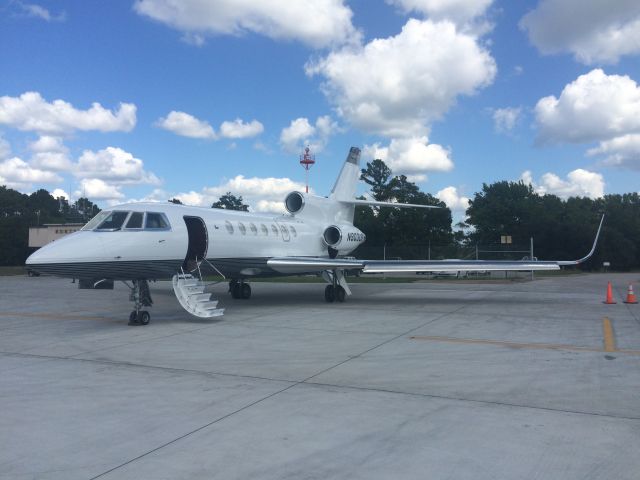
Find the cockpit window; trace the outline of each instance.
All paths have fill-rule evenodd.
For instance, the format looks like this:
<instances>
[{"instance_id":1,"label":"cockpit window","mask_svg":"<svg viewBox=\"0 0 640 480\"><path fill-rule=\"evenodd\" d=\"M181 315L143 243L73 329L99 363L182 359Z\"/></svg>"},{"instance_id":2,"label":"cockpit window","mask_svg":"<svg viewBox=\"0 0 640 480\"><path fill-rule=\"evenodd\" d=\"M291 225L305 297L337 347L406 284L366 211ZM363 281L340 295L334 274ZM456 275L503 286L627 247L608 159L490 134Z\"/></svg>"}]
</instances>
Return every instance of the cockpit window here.
<instances>
[{"instance_id":1,"label":"cockpit window","mask_svg":"<svg viewBox=\"0 0 640 480\"><path fill-rule=\"evenodd\" d=\"M105 220L98 226L97 230L103 230L112 231L119 230L124 222L129 212L123 211L114 211L109 213Z\"/></svg>"},{"instance_id":2,"label":"cockpit window","mask_svg":"<svg viewBox=\"0 0 640 480\"><path fill-rule=\"evenodd\" d=\"M126 229L141 229L143 224L143 212L132 212L125 226Z\"/></svg>"},{"instance_id":3,"label":"cockpit window","mask_svg":"<svg viewBox=\"0 0 640 480\"><path fill-rule=\"evenodd\" d=\"M146 222L145 229L166 229L170 228L168 222L164 216L160 213L147 213L146 218Z\"/></svg>"},{"instance_id":4,"label":"cockpit window","mask_svg":"<svg viewBox=\"0 0 640 480\"><path fill-rule=\"evenodd\" d=\"M92 230L104 220L111 212L107 211L101 211L95 216L86 224L82 228L81 230Z\"/></svg>"}]
</instances>

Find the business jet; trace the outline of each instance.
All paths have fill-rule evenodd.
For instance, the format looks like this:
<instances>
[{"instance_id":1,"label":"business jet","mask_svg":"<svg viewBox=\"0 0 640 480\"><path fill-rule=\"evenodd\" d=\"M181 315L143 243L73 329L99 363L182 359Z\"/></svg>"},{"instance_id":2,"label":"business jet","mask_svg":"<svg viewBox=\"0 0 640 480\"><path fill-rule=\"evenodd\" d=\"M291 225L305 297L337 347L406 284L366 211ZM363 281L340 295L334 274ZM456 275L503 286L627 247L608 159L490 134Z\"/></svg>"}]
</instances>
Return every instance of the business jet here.
<instances>
[{"instance_id":1,"label":"business jet","mask_svg":"<svg viewBox=\"0 0 640 480\"><path fill-rule=\"evenodd\" d=\"M604 217L601 221L591 251L582 259L567 261L483 261L479 260L401 261L359 260L345 257L365 241L365 234L353 225L355 206L366 206L401 208L439 208L431 206L354 199L360 174L360 150L352 146L329 197L324 197L293 191L284 200L287 215L274 215L187 206L170 203L130 203L103 210L78 231L49 244L33 253L25 262L30 269L40 273L78 279L80 289L112 289L115 281L123 281L130 289L134 308L129 317L129 325L147 325L150 320L150 313L142 308L152 306L148 280L172 279L174 292L181 306L192 315L204 318L219 316L224 312L205 290L203 276L218 275L229 281L229 292L233 298L248 299L251 295L250 278L307 274L320 274L325 280L324 298L328 302L343 302L351 293L344 271L358 271L362 273L469 271L525 271L558 270L562 266L579 264L591 257L595 249Z\"/></svg>"}]
</instances>

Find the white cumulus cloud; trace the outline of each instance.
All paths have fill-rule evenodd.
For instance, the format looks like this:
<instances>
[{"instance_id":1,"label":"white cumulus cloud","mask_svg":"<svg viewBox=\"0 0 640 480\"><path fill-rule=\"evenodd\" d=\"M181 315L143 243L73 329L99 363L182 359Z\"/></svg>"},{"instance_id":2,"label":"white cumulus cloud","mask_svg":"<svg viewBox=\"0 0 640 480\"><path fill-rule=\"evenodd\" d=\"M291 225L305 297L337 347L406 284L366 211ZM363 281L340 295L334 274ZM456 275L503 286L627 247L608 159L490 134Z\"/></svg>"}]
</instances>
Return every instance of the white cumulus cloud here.
<instances>
[{"instance_id":1,"label":"white cumulus cloud","mask_svg":"<svg viewBox=\"0 0 640 480\"><path fill-rule=\"evenodd\" d=\"M72 167L72 163L68 155L68 149L63 143L62 138L46 135L42 135L37 140L30 143L29 148L34 153L30 161L31 165L44 170L59 171L69 171Z\"/></svg>"},{"instance_id":2,"label":"white cumulus cloud","mask_svg":"<svg viewBox=\"0 0 640 480\"><path fill-rule=\"evenodd\" d=\"M442 201L453 211L460 211L464 212L469 206L469 198L465 196L459 194L457 188L453 186L449 186L437 192L435 196Z\"/></svg>"},{"instance_id":3,"label":"white cumulus cloud","mask_svg":"<svg viewBox=\"0 0 640 480\"><path fill-rule=\"evenodd\" d=\"M437 144L429 144L427 137L421 137L392 139L388 146L382 146L378 143L371 145L366 145L363 150L363 158L368 159L380 159L386 163L395 175L403 174L408 175L419 175L431 171L449 171L453 169L453 162L450 157L450 151ZM419 181L424 181L427 177L421 177Z\"/></svg>"},{"instance_id":4,"label":"white cumulus cloud","mask_svg":"<svg viewBox=\"0 0 640 480\"><path fill-rule=\"evenodd\" d=\"M520 178L524 183L531 184L536 192L540 194L552 194L564 199L575 196L594 198L603 197L605 184L603 176L601 174L583 169L577 169L568 173L565 181L557 175L551 172L543 174L539 182L535 182L530 171L524 171Z\"/></svg>"},{"instance_id":5,"label":"white cumulus cloud","mask_svg":"<svg viewBox=\"0 0 640 480\"><path fill-rule=\"evenodd\" d=\"M521 107L508 107L504 108L499 108L494 110L493 113L494 127L496 131L502 133L511 131L516 125L521 115L522 111Z\"/></svg>"},{"instance_id":6,"label":"white cumulus cloud","mask_svg":"<svg viewBox=\"0 0 640 480\"><path fill-rule=\"evenodd\" d=\"M239 118L232 121L224 121L220 127L220 133L221 137L238 139L243 138L248 138L256 136L260 134L264 131L264 127L262 123L256 120L246 123Z\"/></svg>"},{"instance_id":7,"label":"white cumulus cloud","mask_svg":"<svg viewBox=\"0 0 640 480\"><path fill-rule=\"evenodd\" d=\"M106 180L113 184L121 185L128 184L158 184L162 182L152 173L145 171L143 161L135 157L130 153L116 147L108 147L96 152L89 150L85 150L74 167L73 174L77 177L101 181ZM101 185L94 181L94 185Z\"/></svg>"},{"instance_id":8,"label":"white cumulus cloud","mask_svg":"<svg viewBox=\"0 0 640 480\"><path fill-rule=\"evenodd\" d=\"M0 162L0 185L5 185L11 188L22 189L31 187L33 184L54 183L61 182L62 178L58 175L52 172L46 171L33 167L18 157L14 157Z\"/></svg>"},{"instance_id":9,"label":"white cumulus cloud","mask_svg":"<svg viewBox=\"0 0 640 480\"><path fill-rule=\"evenodd\" d=\"M216 139L217 136L214 130L208 122L199 119L185 112L177 111L171 111L166 117L158 119L156 126L172 132L178 135L193 138Z\"/></svg>"},{"instance_id":10,"label":"white cumulus cloud","mask_svg":"<svg viewBox=\"0 0 640 480\"><path fill-rule=\"evenodd\" d=\"M74 194L76 198L82 197L89 198L93 200L106 200L110 201L121 200L125 198L125 195L120 191L119 187L108 183L103 180L95 178L85 179L81 180L79 189Z\"/></svg>"},{"instance_id":11,"label":"white cumulus cloud","mask_svg":"<svg viewBox=\"0 0 640 480\"><path fill-rule=\"evenodd\" d=\"M493 0L385 0L390 4L400 7L405 13L416 12L420 13L432 19L444 19L451 20L457 23L462 24L484 14L486 10L491 4Z\"/></svg>"},{"instance_id":12,"label":"white cumulus cloud","mask_svg":"<svg viewBox=\"0 0 640 480\"><path fill-rule=\"evenodd\" d=\"M479 89L490 84L496 73L496 64L489 52L479 44L475 36L460 32L453 22L409 19L397 36L373 40L364 46L348 47L332 52L325 57L307 64L306 71L309 76L318 75L324 78L323 90L340 115L361 130L390 137L422 136L428 133L430 125L433 121L442 117L459 95L472 95Z\"/></svg>"},{"instance_id":13,"label":"white cumulus cloud","mask_svg":"<svg viewBox=\"0 0 640 480\"><path fill-rule=\"evenodd\" d=\"M538 138L544 142L567 142L580 143L608 139L630 133L640 132L640 88L635 81L628 76L608 75L600 69L594 69L588 73L580 76L574 81L566 85L558 98L554 96L548 96L539 100L535 108L536 121L539 129Z\"/></svg>"},{"instance_id":14,"label":"white cumulus cloud","mask_svg":"<svg viewBox=\"0 0 640 480\"><path fill-rule=\"evenodd\" d=\"M278 40L293 40L301 42L312 47L325 47L357 41L360 35L351 23L352 11L344 4L343 0L311 0L303 2L284 0L239 1L235 0L137 0L134 5L135 12L165 24L183 33L186 41L201 46L206 36L223 34L238 35L246 33L254 33Z\"/></svg>"},{"instance_id":15,"label":"white cumulus cloud","mask_svg":"<svg viewBox=\"0 0 640 480\"><path fill-rule=\"evenodd\" d=\"M291 121L290 125L281 131L280 142L284 150L291 153L300 152L304 146L309 146L312 152L319 152L323 150L327 143L331 135L339 130L337 123L332 120L330 116L321 116L316 119L316 123L312 125L306 117L301 117Z\"/></svg>"},{"instance_id":16,"label":"white cumulus cloud","mask_svg":"<svg viewBox=\"0 0 640 480\"><path fill-rule=\"evenodd\" d=\"M607 166L626 168L633 170L640 171L640 134L628 134L609 140L600 142L600 146L588 150L587 153L590 156L600 156L604 157L603 164Z\"/></svg>"},{"instance_id":17,"label":"white cumulus cloud","mask_svg":"<svg viewBox=\"0 0 640 480\"><path fill-rule=\"evenodd\" d=\"M86 131L93 130L105 132L116 131L130 131L136 126L136 105L129 103L120 103L118 110L112 111L104 108L98 103L94 103L88 110L78 110L69 103L59 99L49 103L37 92L27 92L17 97L4 96L0 97L0 123L24 131L34 131L44 135L62 135L71 133L78 130Z\"/></svg>"},{"instance_id":18,"label":"white cumulus cloud","mask_svg":"<svg viewBox=\"0 0 640 480\"><path fill-rule=\"evenodd\" d=\"M541 0L535 9L526 14L520 22L520 27L527 32L530 40L543 54L572 53L577 60L585 64L604 63L616 63L622 55L640 54L640 3L636 0Z\"/></svg>"},{"instance_id":19,"label":"white cumulus cloud","mask_svg":"<svg viewBox=\"0 0 640 480\"><path fill-rule=\"evenodd\" d=\"M18 8L19 8L23 15L30 17L37 18L43 20L47 22L62 21L66 20L66 14L64 11L58 14L54 15L46 8L36 4L25 3L18 0L18 1L12 3Z\"/></svg>"},{"instance_id":20,"label":"white cumulus cloud","mask_svg":"<svg viewBox=\"0 0 640 480\"><path fill-rule=\"evenodd\" d=\"M64 190L59 188L55 188L51 193L51 195L55 198L63 197L68 200L70 199L70 197L68 193Z\"/></svg>"},{"instance_id":21,"label":"white cumulus cloud","mask_svg":"<svg viewBox=\"0 0 640 480\"><path fill-rule=\"evenodd\" d=\"M302 183L296 182L286 177L280 178L270 177L266 178L256 177L247 178L241 174L217 186L204 188L199 192L193 191L176 194L175 197L179 198L183 203L190 205L209 206L228 191L237 196L242 196L244 203L250 205L252 211L284 212L284 197L293 190L303 191L305 187Z\"/></svg>"}]
</instances>

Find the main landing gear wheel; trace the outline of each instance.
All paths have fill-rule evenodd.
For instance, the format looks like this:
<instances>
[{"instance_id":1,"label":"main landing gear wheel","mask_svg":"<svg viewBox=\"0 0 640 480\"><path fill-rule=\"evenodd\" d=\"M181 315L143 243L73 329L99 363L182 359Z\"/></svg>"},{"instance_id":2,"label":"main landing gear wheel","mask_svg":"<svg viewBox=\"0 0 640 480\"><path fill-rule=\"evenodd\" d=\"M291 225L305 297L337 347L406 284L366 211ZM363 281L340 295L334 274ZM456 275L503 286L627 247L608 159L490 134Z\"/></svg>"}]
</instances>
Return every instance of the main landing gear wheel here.
<instances>
[{"instance_id":1,"label":"main landing gear wheel","mask_svg":"<svg viewBox=\"0 0 640 480\"><path fill-rule=\"evenodd\" d=\"M230 283L229 288L232 298L237 299L249 299L251 296L251 286L247 283L240 281L232 280Z\"/></svg>"},{"instance_id":2,"label":"main landing gear wheel","mask_svg":"<svg viewBox=\"0 0 640 480\"><path fill-rule=\"evenodd\" d=\"M325 289L325 294L324 292L326 302L330 303L334 302L334 301L336 297L336 293L334 288L333 285L327 285Z\"/></svg>"},{"instance_id":3,"label":"main landing gear wheel","mask_svg":"<svg viewBox=\"0 0 640 480\"><path fill-rule=\"evenodd\" d=\"M336 301L340 302L344 302L346 297L346 293L345 289L341 286L335 287L331 285L327 285L325 289L325 301L329 303Z\"/></svg>"}]
</instances>

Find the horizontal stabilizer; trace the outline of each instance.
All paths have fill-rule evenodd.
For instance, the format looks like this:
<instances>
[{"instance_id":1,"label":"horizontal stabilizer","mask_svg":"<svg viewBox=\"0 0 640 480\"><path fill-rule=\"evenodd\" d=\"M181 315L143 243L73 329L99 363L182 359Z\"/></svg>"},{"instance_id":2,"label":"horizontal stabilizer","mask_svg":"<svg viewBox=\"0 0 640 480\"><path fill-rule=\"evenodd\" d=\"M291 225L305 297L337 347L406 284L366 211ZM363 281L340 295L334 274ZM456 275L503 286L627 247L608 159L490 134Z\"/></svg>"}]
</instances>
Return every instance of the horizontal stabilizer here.
<instances>
[{"instance_id":1,"label":"horizontal stabilizer","mask_svg":"<svg viewBox=\"0 0 640 480\"><path fill-rule=\"evenodd\" d=\"M341 203L353 205L389 207L402 208L417 208L438 209L443 207L430 205L414 204L401 203L391 202L373 201L365 200L349 200L351 201L340 200Z\"/></svg>"}]
</instances>

